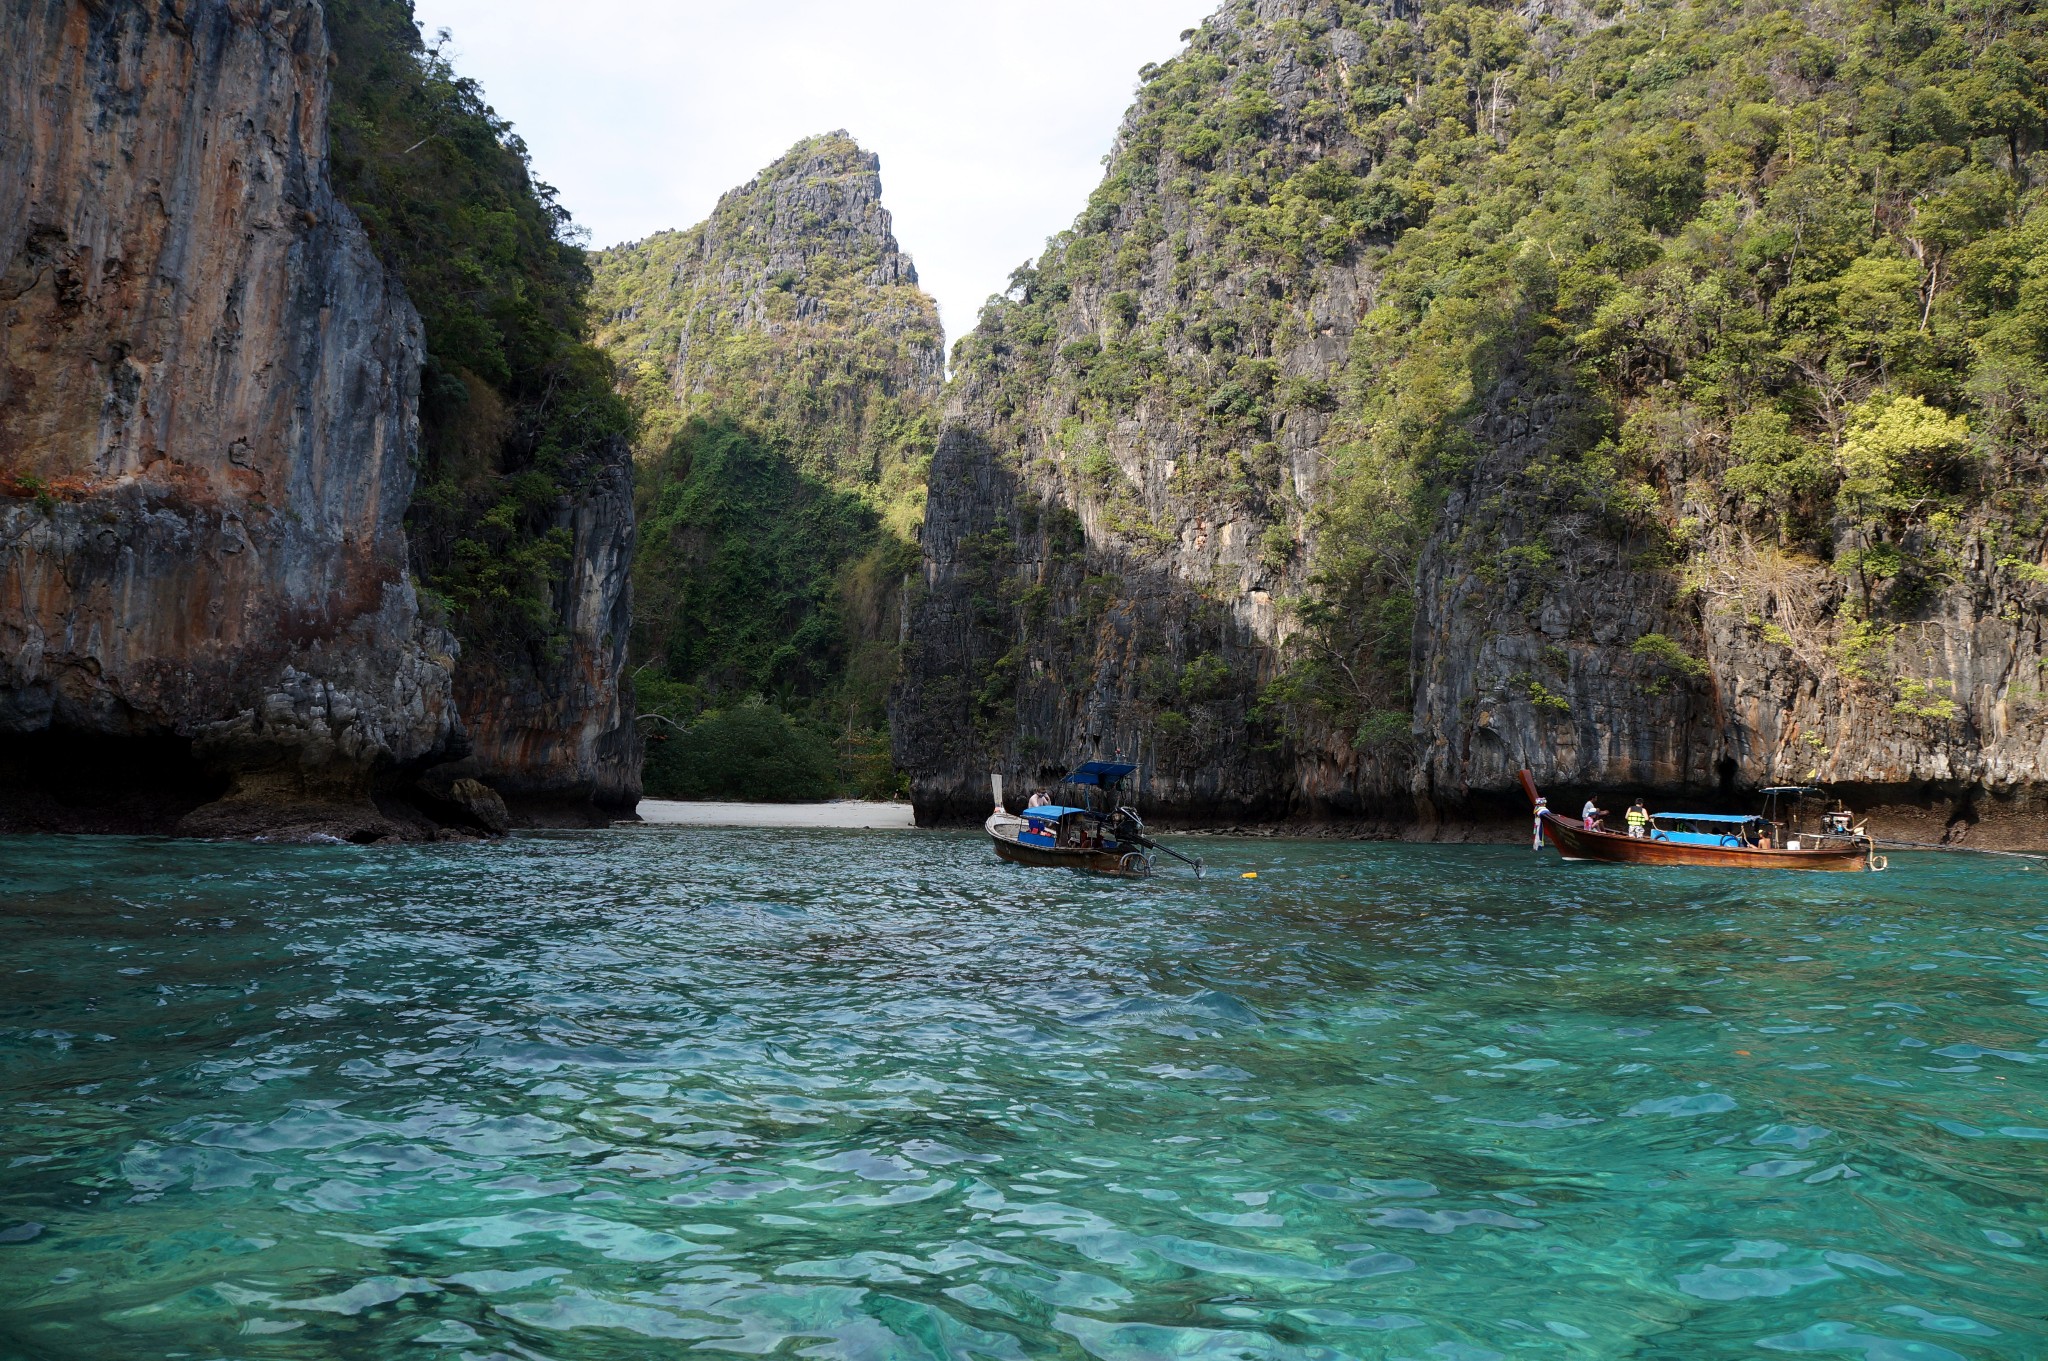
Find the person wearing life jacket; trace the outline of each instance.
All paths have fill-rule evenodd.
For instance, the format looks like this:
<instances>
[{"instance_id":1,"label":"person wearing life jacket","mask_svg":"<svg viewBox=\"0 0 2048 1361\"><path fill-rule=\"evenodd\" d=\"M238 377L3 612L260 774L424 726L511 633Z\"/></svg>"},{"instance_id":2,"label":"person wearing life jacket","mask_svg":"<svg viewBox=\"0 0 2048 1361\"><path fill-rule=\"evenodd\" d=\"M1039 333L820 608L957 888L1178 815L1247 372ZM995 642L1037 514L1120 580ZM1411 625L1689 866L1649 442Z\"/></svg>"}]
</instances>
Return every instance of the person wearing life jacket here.
<instances>
[{"instance_id":1,"label":"person wearing life jacket","mask_svg":"<svg viewBox=\"0 0 2048 1361\"><path fill-rule=\"evenodd\" d=\"M1628 835L1632 838L1641 839L1647 837L1650 818L1644 803L1639 797L1625 813Z\"/></svg>"}]
</instances>

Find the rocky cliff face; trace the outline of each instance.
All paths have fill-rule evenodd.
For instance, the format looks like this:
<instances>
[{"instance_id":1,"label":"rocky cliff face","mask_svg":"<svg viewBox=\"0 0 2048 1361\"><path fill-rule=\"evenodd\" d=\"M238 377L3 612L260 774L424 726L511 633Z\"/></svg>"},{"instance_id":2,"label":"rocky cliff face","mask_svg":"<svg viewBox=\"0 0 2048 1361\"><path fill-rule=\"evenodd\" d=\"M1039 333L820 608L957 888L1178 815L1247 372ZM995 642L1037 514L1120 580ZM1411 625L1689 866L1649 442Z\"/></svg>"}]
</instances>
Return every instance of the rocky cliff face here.
<instances>
[{"instance_id":1,"label":"rocky cliff face","mask_svg":"<svg viewBox=\"0 0 2048 1361\"><path fill-rule=\"evenodd\" d=\"M426 350L421 382L419 483L407 521L417 577L462 644L453 685L474 753L429 775L432 792L475 778L502 795L515 822L600 824L631 813L638 800L640 751L626 664L633 543L628 409L615 393L611 366L588 342L589 263L566 213L531 172L522 143L442 54L422 41L409 0L325 0L326 29L335 53L330 131L334 179L423 317Z\"/></svg>"},{"instance_id":2,"label":"rocky cliff face","mask_svg":"<svg viewBox=\"0 0 2048 1361\"><path fill-rule=\"evenodd\" d=\"M2048 646L2040 578L2025 569L2040 560L2039 522L2014 524L1993 504L1967 510L1954 526L1958 573L1899 617L1859 620L1853 582L1806 555L1785 552L1747 524L1677 452L1658 489L1667 506L1651 525L1607 532L1579 500L1529 488L1528 468L1546 453L1504 394L1478 426L1496 438L1446 504L1447 521L1421 557L1415 794L1423 822L1503 798L1512 806L1516 771L1529 767L1572 795L1623 786L1724 795L1764 784L1823 780L1894 835L1995 846L2048 845L2042 798L2048 777ZM1502 572L1500 554L1531 544L1551 555L1550 573ZM1690 522L1701 537L1678 573L1667 567L1668 532ZM2018 539L2027 557L1998 565L1999 546ZM1502 379L1509 394L1526 395L1518 374Z\"/></svg>"},{"instance_id":3,"label":"rocky cliff face","mask_svg":"<svg viewBox=\"0 0 2048 1361\"><path fill-rule=\"evenodd\" d=\"M568 542L564 571L551 584L548 605L560 631L554 644L541 652L472 650L457 666L454 691L473 744L473 757L460 767L500 792L515 818L527 825L583 825L631 816L641 796L642 747L637 730L627 650L632 626L631 572L635 525L630 448L622 438L601 444L567 481L577 490L560 500L548 524Z\"/></svg>"},{"instance_id":4,"label":"rocky cliff face","mask_svg":"<svg viewBox=\"0 0 2048 1361\"><path fill-rule=\"evenodd\" d=\"M1356 749L1319 714L1286 717L1260 701L1299 626L1286 607L1310 588L1318 507L1339 433L1331 399L1372 292L1371 270L1345 243L1280 267L1247 251L1220 182L1247 177L1272 185L1352 151L1356 142L1324 111L1347 94L1341 54L1357 55L1355 34L1324 35L1318 61L1273 38L1272 23L1298 18L1303 6L1269 3L1219 14L1175 67L1151 78L1120 135L1107 180L1079 222L989 310L956 352L957 378L934 462L924 535L926 596L913 624L912 660L896 704L898 752L925 818L985 812L989 770L1044 780L1086 755L1121 753L1139 762L1147 807L1162 816L1224 822L1399 811L1400 766ZM1236 121L1179 118L1190 107Z\"/></svg>"},{"instance_id":5,"label":"rocky cliff face","mask_svg":"<svg viewBox=\"0 0 2048 1361\"><path fill-rule=\"evenodd\" d=\"M0 439L0 732L168 739L225 786L230 809L367 802L375 775L445 750L458 730L451 690L453 639L420 621L402 521L412 488L420 323L325 180L327 46L318 4L199 0L183 5L12 0L0 17Z\"/></svg>"},{"instance_id":6,"label":"rocky cliff face","mask_svg":"<svg viewBox=\"0 0 2048 1361\"><path fill-rule=\"evenodd\" d=\"M78 5L21 2L0 9L0 261L0 732L0 822L12 825L388 839L631 814L640 764L625 668L632 528L628 420L600 356L574 343L588 271L503 125L419 40L404 0ZM476 239L479 216L536 226L514 249ZM350 203L330 184L329 135L339 130ZM430 607L415 583L422 537L429 550Z\"/></svg>"},{"instance_id":7,"label":"rocky cliff face","mask_svg":"<svg viewBox=\"0 0 2048 1361\"><path fill-rule=\"evenodd\" d=\"M1823 778L1915 833L2034 838L2048 755L2044 676L2044 347L2035 307L2041 130L1938 54L2011 52L2017 91L2045 50L2039 26L1839 4L1522 9L1261 0L1224 6L1174 62L1148 70L1100 191L960 346L924 531L925 587L897 712L897 747L924 818L980 815L990 769L1034 779L1096 750L1136 757L1152 812L1189 821L1358 819L1425 830L1513 811L1522 766L1567 798L1592 788L1727 799L1763 782Z\"/></svg>"},{"instance_id":8,"label":"rocky cliff face","mask_svg":"<svg viewBox=\"0 0 2048 1361\"><path fill-rule=\"evenodd\" d=\"M636 571L636 655L648 663L642 701L673 724L651 734L650 786L672 794L713 795L685 767L745 778L736 764L787 766L786 797L821 796L835 788L887 795L897 784L886 753L884 698L896 675L905 579L912 570L944 364L937 311L894 236L875 156L840 131L802 141L753 180L723 196L707 222L602 253L596 271L597 338L614 360L639 417L641 544ZM696 761L682 750L713 741L721 713L763 702L781 715L784 749L778 755Z\"/></svg>"}]
</instances>

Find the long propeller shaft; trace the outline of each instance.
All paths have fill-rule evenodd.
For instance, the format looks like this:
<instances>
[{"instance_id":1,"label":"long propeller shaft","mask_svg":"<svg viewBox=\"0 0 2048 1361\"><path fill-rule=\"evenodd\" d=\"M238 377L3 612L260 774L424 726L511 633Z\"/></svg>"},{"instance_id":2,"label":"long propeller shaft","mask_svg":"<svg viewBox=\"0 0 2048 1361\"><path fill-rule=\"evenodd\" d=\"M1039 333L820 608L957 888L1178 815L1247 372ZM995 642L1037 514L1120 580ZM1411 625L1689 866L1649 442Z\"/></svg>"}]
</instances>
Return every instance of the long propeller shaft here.
<instances>
[{"instance_id":1,"label":"long propeller shaft","mask_svg":"<svg viewBox=\"0 0 2048 1361\"><path fill-rule=\"evenodd\" d=\"M1191 858L1172 849L1143 834L1139 834L1133 839L1146 848L1159 851L1193 867L1199 877L1203 870L1203 863L1199 857Z\"/></svg>"}]
</instances>

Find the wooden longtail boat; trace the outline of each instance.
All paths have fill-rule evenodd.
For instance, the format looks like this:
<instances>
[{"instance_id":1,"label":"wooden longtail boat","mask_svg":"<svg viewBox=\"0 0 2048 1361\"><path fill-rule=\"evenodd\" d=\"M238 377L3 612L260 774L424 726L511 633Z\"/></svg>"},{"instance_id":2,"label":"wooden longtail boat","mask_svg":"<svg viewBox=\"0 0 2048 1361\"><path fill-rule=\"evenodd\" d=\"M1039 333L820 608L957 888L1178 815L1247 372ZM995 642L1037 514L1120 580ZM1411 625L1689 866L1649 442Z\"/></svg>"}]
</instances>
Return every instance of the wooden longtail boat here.
<instances>
[{"instance_id":1,"label":"wooden longtail boat","mask_svg":"<svg viewBox=\"0 0 2048 1361\"><path fill-rule=\"evenodd\" d=\"M1586 826L1582 821L1549 810L1528 771L1523 770L1519 779L1535 810L1540 835L1568 861L1754 869L1788 869L1844 872L1885 869L1886 859L1874 853L1874 842L1859 828L1852 831L1838 828L1785 834L1782 825L1760 817L1675 813L1652 814L1645 837ZM1761 828L1775 829L1772 847L1750 844Z\"/></svg>"},{"instance_id":2,"label":"wooden longtail boat","mask_svg":"<svg viewBox=\"0 0 2048 1361\"><path fill-rule=\"evenodd\" d=\"M1199 878L1202 871L1201 859L1182 856L1148 837L1134 808L1122 806L1106 811L1094 807L1098 791L1114 807L1116 789L1136 766L1114 762L1089 761L1065 776L1062 782L1088 790L1081 805L1047 804L1027 808L1022 815L1008 813L1003 803L1001 774L991 775L996 808L984 824L999 860L1028 866L1069 868L1124 877L1143 877L1154 872L1153 852L1161 852L1192 866Z\"/></svg>"}]
</instances>

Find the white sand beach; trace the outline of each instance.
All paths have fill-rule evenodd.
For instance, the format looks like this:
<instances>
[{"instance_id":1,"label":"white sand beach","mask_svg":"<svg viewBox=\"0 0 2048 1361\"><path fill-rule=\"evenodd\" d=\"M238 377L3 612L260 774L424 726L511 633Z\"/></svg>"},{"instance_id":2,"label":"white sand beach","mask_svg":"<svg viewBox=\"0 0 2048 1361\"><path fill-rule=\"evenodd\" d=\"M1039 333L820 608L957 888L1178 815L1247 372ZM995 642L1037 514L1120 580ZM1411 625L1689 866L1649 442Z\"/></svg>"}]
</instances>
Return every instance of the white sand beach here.
<instances>
[{"instance_id":1,"label":"white sand beach","mask_svg":"<svg viewBox=\"0 0 2048 1361\"><path fill-rule=\"evenodd\" d=\"M714 827L861 829L906 829L915 827L914 811L909 803L845 801L790 804L644 800L636 807L643 824Z\"/></svg>"}]
</instances>

